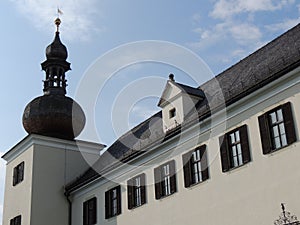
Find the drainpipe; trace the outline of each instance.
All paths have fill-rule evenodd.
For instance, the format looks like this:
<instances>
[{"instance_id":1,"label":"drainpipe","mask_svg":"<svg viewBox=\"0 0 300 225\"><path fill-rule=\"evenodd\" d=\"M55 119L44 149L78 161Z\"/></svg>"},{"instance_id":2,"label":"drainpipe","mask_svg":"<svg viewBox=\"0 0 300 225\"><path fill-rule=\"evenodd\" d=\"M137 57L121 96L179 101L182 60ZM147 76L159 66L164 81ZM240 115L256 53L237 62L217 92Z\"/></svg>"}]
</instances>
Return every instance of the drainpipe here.
<instances>
[{"instance_id":1,"label":"drainpipe","mask_svg":"<svg viewBox=\"0 0 300 225\"><path fill-rule=\"evenodd\" d=\"M67 200L69 205L68 220L68 224L71 225L72 225L72 203L69 197L70 197L70 194L67 192L64 193L64 194Z\"/></svg>"}]
</instances>

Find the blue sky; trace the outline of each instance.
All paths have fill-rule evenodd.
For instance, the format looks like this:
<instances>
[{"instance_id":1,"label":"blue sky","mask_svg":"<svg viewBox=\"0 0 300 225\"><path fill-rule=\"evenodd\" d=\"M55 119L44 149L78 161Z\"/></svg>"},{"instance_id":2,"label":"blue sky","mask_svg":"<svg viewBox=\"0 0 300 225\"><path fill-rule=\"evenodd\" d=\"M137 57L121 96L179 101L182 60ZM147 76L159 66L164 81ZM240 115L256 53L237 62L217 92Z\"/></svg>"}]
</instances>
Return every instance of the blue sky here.
<instances>
[{"instance_id":1,"label":"blue sky","mask_svg":"<svg viewBox=\"0 0 300 225\"><path fill-rule=\"evenodd\" d=\"M46 59L44 53L46 47L53 39L55 28L53 22L56 16L57 5L63 12L61 30L61 39L68 48L72 71L68 72L68 95L80 99L80 93L76 92L85 75L101 56L112 50L138 41L151 40L163 41L175 44L191 51L203 59L215 76L255 50L300 22L300 2L295 0L209 0L205 1L153 0L149 1L141 0L114 1L108 0L66 0L62 1L56 0L47 1L41 0L7 0L0 2L1 14L0 26L1 24L0 60L2 84L0 91L1 113L1 122L0 133L1 137L0 148L1 155L26 136L21 120L24 108L33 98L42 94L42 82L44 75L39 64ZM108 145L112 143L120 134L157 111L156 103L169 73L174 73L177 81L194 86L200 85L191 76L176 66L158 62L142 62L131 65L124 65L109 77L102 89L94 105L97 134L101 136L101 142ZM118 121L117 115L123 114L122 110L112 113L118 105L121 109L126 107L114 99L126 94L126 88L131 86L139 92L147 91L138 82L146 83L148 77L154 77L158 81L153 83L157 89L155 93L137 97L136 102L130 106L125 114L125 125L120 128L114 121ZM0 162L0 220L2 215L4 176L4 162ZM83 134L80 138L96 141L93 137ZM200 80L204 82L211 77L204 75ZM117 63L118 58L111 58L110 64ZM162 48L162 52L156 51L157 55L165 53ZM98 76L105 76L100 69ZM130 57L135 56L136 52L132 51ZM152 88L150 81L148 88Z\"/></svg>"}]
</instances>

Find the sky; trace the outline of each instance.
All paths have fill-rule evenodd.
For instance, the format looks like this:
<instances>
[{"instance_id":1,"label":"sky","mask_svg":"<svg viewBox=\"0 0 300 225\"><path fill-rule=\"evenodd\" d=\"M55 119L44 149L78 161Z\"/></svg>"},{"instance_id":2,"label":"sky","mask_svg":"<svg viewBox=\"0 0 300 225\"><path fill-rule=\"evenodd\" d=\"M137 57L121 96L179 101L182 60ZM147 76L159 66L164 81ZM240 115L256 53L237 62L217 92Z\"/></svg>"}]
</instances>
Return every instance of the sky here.
<instances>
[{"instance_id":1,"label":"sky","mask_svg":"<svg viewBox=\"0 0 300 225\"><path fill-rule=\"evenodd\" d=\"M42 95L42 82L44 75L39 64L45 60L45 47L53 41L55 29L53 21L57 16L57 7L62 11L60 33L62 42L67 46L69 54L68 60L71 64L72 71L67 73L68 84L67 95L73 97L83 108L86 113L88 124L94 124L94 129L86 128L78 138L110 145L122 134L159 110L157 106L158 100L170 73L174 73L176 81L196 87L233 65L262 46L294 26L300 22L300 0L190 0L186 1L172 0L63 0L3 0L0 1L1 17L0 61L2 85L0 89L1 116L0 136L0 154L2 155L27 135L22 125L22 116L25 106L36 97ZM5 167L5 162L1 159L0 166L0 222L2 219Z\"/></svg>"}]
</instances>

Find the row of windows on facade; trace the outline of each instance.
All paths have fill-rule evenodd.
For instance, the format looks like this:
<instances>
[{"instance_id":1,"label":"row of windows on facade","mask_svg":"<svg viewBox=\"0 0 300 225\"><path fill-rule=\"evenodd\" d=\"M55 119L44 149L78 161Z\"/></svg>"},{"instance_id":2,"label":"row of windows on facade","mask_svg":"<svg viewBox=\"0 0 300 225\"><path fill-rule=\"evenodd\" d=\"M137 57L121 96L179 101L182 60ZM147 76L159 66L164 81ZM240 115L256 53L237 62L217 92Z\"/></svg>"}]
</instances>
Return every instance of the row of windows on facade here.
<instances>
[{"instance_id":1,"label":"row of windows on facade","mask_svg":"<svg viewBox=\"0 0 300 225\"><path fill-rule=\"evenodd\" d=\"M292 112L290 103L288 102L258 117L263 150L263 154L267 154L282 148L296 141L296 137ZM243 125L219 137L221 162L222 166L222 171L225 172L245 164L251 161L251 157L248 138L247 125ZM182 155L184 175L184 183L186 188L204 181L209 178L209 174L207 161L206 144ZM171 195L176 192L176 182L175 161L172 160L154 169L155 185L155 198L158 199ZM146 203L146 192L145 183L146 185L145 173L128 180L127 188L128 200L128 210L142 205ZM121 190L119 185L105 193L105 217L108 218L121 214ZM97 210L96 197L85 202L83 206L84 210L84 225L96 224L96 212ZM13 173L13 184L14 186L23 181L24 177L24 161L14 168Z\"/></svg>"},{"instance_id":2,"label":"row of windows on facade","mask_svg":"<svg viewBox=\"0 0 300 225\"><path fill-rule=\"evenodd\" d=\"M291 103L286 103L258 117L259 122L261 138L263 150L263 154L267 154L280 149L296 141L296 137L291 107ZM219 137L221 161L222 165L222 171L225 172L245 164L251 161L251 157L248 138L247 125L243 125ZM206 150L206 145L202 145L182 156L184 173L184 183L186 188L204 181L209 178ZM155 185L155 198L158 199L171 195L176 192L176 180L175 161L172 160L154 169ZM132 209L140 206L146 203L146 180L145 174L141 174L127 181L127 187L128 209ZM105 192L105 218L107 219L121 214L121 187L117 186ZM95 197L83 203L84 225L97 224L97 219L96 213L97 211L97 199Z\"/></svg>"}]
</instances>

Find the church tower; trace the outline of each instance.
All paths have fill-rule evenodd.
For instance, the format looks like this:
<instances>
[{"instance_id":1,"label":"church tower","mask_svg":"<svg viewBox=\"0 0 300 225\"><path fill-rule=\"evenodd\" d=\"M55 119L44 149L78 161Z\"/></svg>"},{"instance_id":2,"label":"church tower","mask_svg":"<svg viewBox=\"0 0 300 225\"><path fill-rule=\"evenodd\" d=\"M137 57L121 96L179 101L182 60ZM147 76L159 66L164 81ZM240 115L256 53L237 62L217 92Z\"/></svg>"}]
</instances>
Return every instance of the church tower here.
<instances>
[{"instance_id":1,"label":"church tower","mask_svg":"<svg viewBox=\"0 0 300 225\"><path fill-rule=\"evenodd\" d=\"M64 186L86 170L90 166L87 162L92 162L97 160L104 145L76 140L75 139L83 129L85 124L85 116L81 106L71 98L66 96L66 89L67 85L66 74L70 69L70 64L67 60L68 54L66 46L61 42L59 28L61 21L58 17L55 21L56 27L56 31L54 40L46 49L46 59L41 65L45 75L43 91L44 94L34 99L26 106L23 116L23 125L28 134L26 137L1 157L7 162L6 169L5 191L3 213L3 225L54 225L52 224L62 225L71 224L70 214L71 204L70 198L64 194Z\"/></svg>"}]
</instances>

